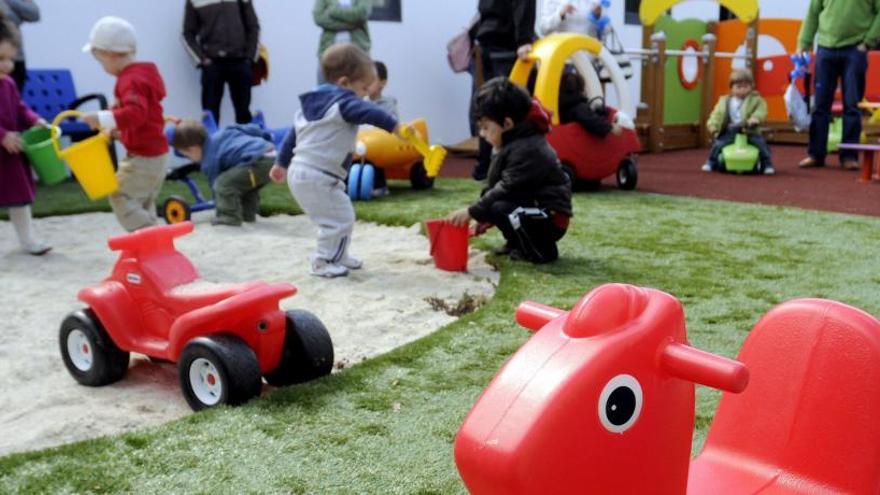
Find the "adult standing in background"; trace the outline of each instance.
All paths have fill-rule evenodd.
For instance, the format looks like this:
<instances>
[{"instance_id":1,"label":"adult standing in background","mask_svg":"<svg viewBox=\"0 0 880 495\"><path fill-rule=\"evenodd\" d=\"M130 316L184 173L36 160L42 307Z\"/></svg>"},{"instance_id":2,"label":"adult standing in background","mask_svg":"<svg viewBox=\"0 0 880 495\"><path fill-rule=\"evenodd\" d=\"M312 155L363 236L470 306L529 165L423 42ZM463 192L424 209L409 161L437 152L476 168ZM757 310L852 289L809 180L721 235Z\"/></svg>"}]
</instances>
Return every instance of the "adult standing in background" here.
<instances>
[{"instance_id":1,"label":"adult standing in background","mask_svg":"<svg viewBox=\"0 0 880 495\"><path fill-rule=\"evenodd\" d=\"M368 27L368 21L372 12L373 0L316 0L313 10L313 16L315 24L322 29L318 52L319 61L325 50L335 43L351 43L359 47L366 53L370 54L371 42ZM318 74L318 82L323 84L324 80L319 67Z\"/></svg>"},{"instance_id":2,"label":"adult standing in background","mask_svg":"<svg viewBox=\"0 0 880 495\"><path fill-rule=\"evenodd\" d=\"M201 98L202 108L211 111L219 124L220 109L225 87L228 83L231 98L235 112L235 123L250 123L251 117L250 108L253 64L258 55L260 25L251 0L186 0L183 29L184 45L196 64L202 71L202 93Z\"/></svg>"},{"instance_id":3,"label":"adult standing in background","mask_svg":"<svg viewBox=\"0 0 880 495\"><path fill-rule=\"evenodd\" d=\"M19 48L13 72L10 74L18 88L19 92L21 92L25 83L27 74L22 36L20 32L20 25L24 22L36 22L40 20L40 10L37 4L32 0L0 0L0 9L6 18L13 23L18 30L19 44Z\"/></svg>"},{"instance_id":4,"label":"adult standing in background","mask_svg":"<svg viewBox=\"0 0 880 495\"><path fill-rule=\"evenodd\" d=\"M602 13L602 7L599 1L595 0L544 0L540 20L540 31L545 35L555 32L569 32L587 35L602 40L605 33L599 33L597 24L589 19L591 15L596 18L600 18Z\"/></svg>"},{"instance_id":5,"label":"adult standing in background","mask_svg":"<svg viewBox=\"0 0 880 495\"><path fill-rule=\"evenodd\" d=\"M868 46L875 46L880 39L880 14L875 0L811 0L808 11L801 28L798 40L800 53L812 51L814 39L818 33L815 67L815 99L810 127L808 156L798 164L801 168L825 166L831 109L839 79L841 84L844 109L842 143L858 143L861 135L861 112L857 105L864 98L866 79ZM844 169L858 169L857 153L852 150L840 150L839 158Z\"/></svg>"},{"instance_id":6,"label":"adult standing in background","mask_svg":"<svg viewBox=\"0 0 880 495\"><path fill-rule=\"evenodd\" d=\"M536 18L536 0L478 0L479 21L473 26L473 38L479 46L484 82L500 76L508 76L517 58L525 58L531 50L531 44L536 38L534 30ZM478 160L472 175L478 181L486 178L491 160L492 146L481 137Z\"/></svg>"}]
</instances>

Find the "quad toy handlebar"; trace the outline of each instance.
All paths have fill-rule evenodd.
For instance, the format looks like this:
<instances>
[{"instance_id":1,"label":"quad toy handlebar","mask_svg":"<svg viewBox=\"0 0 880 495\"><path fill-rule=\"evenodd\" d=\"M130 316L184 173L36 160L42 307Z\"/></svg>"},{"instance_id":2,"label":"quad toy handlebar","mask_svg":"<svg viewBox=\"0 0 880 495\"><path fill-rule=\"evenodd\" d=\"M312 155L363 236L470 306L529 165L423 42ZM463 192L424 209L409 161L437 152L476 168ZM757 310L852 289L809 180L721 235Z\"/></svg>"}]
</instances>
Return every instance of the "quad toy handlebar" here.
<instances>
[{"instance_id":1,"label":"quad toy handlebar","mask_svg":"<svg viewBox=\"0 0 880 495\"><path fill-rule=\"evenodd\" d=\"M114 251L127 250L156 250L163 247L173 249L173 239L187 234L193 231L194 227L192 222L184 222L171 225L151 227L136 231L131 233L115 236L108 239L108 245L110 249Z\"/></svg>"}]
</instances>

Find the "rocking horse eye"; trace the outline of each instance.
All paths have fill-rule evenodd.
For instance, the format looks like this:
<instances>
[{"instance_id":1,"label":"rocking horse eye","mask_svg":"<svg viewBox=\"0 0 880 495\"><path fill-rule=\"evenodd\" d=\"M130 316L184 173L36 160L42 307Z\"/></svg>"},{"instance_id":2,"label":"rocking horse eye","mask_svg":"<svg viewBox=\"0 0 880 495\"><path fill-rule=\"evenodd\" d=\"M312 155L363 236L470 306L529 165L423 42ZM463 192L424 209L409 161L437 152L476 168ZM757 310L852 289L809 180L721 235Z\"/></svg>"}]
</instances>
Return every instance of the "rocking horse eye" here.
<instances>
[{"instance_id":1,"label":"rocking horse eye","mask_svg":"<svg viewBox=\"0 0 880 495\"><path fill-rule=\"evenodd\" d=\"M642 390L638 381L631 375L622 374L613 378L606 384L601 393L598 404L598 413L601 424L609 431L613 433L623 433L633 425L639 417L643 400Z\"/></svg>"}]
</instances>

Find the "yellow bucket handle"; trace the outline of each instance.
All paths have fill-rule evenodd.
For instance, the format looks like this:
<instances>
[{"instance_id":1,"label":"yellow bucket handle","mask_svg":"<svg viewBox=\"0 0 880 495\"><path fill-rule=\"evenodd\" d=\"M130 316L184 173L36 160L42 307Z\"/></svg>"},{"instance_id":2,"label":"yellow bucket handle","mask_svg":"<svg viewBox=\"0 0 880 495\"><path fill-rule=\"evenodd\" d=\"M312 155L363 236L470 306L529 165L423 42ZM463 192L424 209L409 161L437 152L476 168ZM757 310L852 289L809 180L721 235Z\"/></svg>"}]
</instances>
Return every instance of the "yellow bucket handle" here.
<instances>
[{"instance_id":1,"label":"yellow bucket handle","mask_svg":"<svg viewBox=\"0 0 880 495\"><path fill-rule=\"evenodd\" d=\"M53 120L51 126L50 125L53 146L57 154L61 155L61 151L59 139L61 134L61 130L59 125L62 120L68 117L77 117L82 118L85 114L81 112L73 110L66 110L68 111L63 111L57 114Z\"/></svg>"}]
</instances>

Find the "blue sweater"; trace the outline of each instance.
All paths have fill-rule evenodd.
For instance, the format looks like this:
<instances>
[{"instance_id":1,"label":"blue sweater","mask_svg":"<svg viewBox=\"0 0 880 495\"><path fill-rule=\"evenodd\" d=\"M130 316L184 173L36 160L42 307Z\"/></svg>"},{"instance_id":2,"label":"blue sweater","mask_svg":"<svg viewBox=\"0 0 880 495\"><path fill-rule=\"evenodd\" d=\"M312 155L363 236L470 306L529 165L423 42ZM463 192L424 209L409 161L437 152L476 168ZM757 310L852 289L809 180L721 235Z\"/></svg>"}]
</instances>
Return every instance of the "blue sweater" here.
<instances>
[{"instance_id":1,"label":"blue sweater","mask_svg":"<svg viewBox=\"0 0 880 495\"><path fill-rule=\"evenodd\" d=\"M201 170L207 177L212 187L218 176L222 173L234 167L251 165L272 148L272 135L255 124L237 124L228 127L208 137L203 148L203 156L200 166Z\"/></svg>"},{"instance_id":2,"label":"blue sweater","mask_svg":"<svg viewBox=\"0 0 880 495\"><path fill-rule=\"evenodd\" d=\"M295 123L287 135L279 151L278 163L289 168L295 151L308 166L321 169L337 176L345 172L341 169L345 157L351 153L358 124L370 124L392 133L398 123L396 119L374 103L358 98L354 92L332 84L323 84L314 90L300 96L302 108L297 114Z\"/></svg>"}]
</instances>

